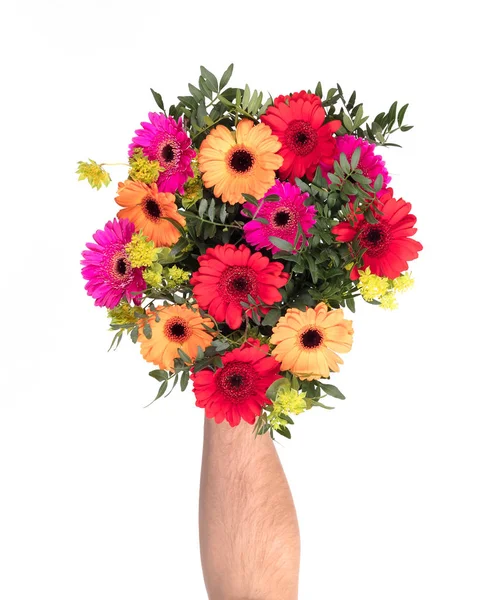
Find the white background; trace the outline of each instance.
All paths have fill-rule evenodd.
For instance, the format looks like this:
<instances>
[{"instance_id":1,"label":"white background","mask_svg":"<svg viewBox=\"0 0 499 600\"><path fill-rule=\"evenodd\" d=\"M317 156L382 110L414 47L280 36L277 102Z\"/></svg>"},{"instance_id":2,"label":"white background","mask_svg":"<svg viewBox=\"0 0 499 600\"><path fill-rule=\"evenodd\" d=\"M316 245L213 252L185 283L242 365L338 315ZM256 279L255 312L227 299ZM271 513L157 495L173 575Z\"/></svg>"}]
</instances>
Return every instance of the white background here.
<instances>
[{"instance_id":1,"label":"white background","mask_svg":"<svg viewBox=\"0 0 499 600\"><path fill-rule=\"evenodd\" d=\"M497 346L497 75L494 21L484 2L417 2L189 3L61 0L49 2L18 2L1 11L1 246L0 563L0 597L4 600L205 599L198 554L197 503L203 416L189 391L143 409L157 390L137 349L126 339L117 352L105 353L111 339L105 315L84 292L79 263L81 251L93 232L115 215L114 191L126 171L114 168L112 186L97 193L74 175L77 160L124 161L133 131L155 106L148 87L161 91L168 106L197 79L200 62L219 76L230 62L236 63L233 83L281 93L340 82L347 93L355 89L372 117L396 100L411 103L406 120L417 127L397 139L405 148L384 150L396 195L412 202L424 251L413 265L416 289L402 297L399 312L387 313L365 304L354 316L355 344L335 382L348 397L332 413L317 409L298 418L291 441L279 448L299 512L302 540L301 600L499 599L498 441Z\"/></svg>"}]
</instances>

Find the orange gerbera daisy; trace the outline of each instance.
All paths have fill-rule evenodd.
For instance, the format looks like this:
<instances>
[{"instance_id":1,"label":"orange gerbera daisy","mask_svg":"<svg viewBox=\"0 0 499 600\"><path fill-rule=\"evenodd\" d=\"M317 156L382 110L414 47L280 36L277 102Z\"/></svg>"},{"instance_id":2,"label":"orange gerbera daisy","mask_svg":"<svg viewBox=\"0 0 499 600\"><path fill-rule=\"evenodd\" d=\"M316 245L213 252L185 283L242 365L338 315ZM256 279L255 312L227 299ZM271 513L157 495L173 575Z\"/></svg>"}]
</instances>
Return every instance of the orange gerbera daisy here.
<instances>
[{"instance_id":1,"label":"orange gerbera daisy","mask_svg":"<svg viewBox=\"0 0 499 600\"><path fill-rule=\"evenodd\" d=\"M175 305L167 307L161 306L157 307L157 311L148 311L149 318L147 319L152 331L152 337L148 340L143 333L143 325L139 330L138 340L141 344L141 353L144 359L157 365L162 369L173 372L174 360L179 357L178 351L180 347L192 360L196 356L198 347L204 349L210 345L213 337L211 333L204 328L203 323L210 327L214 324L211 319L202 317L200 312L195 312L185 305ZM160 320L156 323L156 313Z\"/></svg>"},{"instance_id":2,"label":"orange gerbera daisy","mask_svg":"<svg viewBox=\"0 0 499 600\"><path fill-rule=\"evenodd\" d=\"M214 187L215 196L232 205L246 202L241 193L251 194L259 200L275 182L275 171L281 167L283 158L276 153L281 149L281 144L268 126L262 123L255 125L250 119L243 119L239 123L235 132L231 132L226 126L219 125L213 129L201 144L198 157L199 168L203 175L203 181L206 188Z\"/></svg>"},{"instance_id":3,"label":"orange gerbera daisy","mask_svg":"<svg viewBox=\"0 0 499 600\"><path fill-rule=\"evenodd\" d=\"M288 309L285 315L281 317L274 328L270 343L277 345L271 353L281 364L281 371L289 370L301 379L310 380L328 377L330 371L339 372L339 365L344 363L337 353L345 353L350 351L352 344L352 321L343 319L343 313L341 309L329 310L324 303L320 303L314 308L307 308L304 312L294 308Z\"/></svg>"},{"instance_id":4,"label":"orange gerbera daisy","mask_svg":"<svg viewBox=\"0 0 499 600\"><path fill-rule=\"evenodd\" d=\"M143 234L159 247L169 247L176 243L181 235L177 228L167 219L172 219L183 227L186 223L184 217L178 213L174 194L159 192L156 183L149 185L142 182L128 180L124 183L118 183L118 195L115 200L123 209L118 212L118 218L126 218L135 224L137 231L142 230Z\"/></svg>"}]
</instances>

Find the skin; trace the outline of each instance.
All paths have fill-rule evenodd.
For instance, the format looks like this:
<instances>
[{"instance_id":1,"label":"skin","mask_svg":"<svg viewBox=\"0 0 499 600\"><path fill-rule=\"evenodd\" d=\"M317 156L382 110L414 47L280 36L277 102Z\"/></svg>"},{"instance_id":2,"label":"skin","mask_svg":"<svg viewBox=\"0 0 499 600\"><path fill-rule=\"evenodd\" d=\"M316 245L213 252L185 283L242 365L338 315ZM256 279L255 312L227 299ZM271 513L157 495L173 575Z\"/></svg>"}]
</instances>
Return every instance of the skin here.
<instances>
[{"instance_id":1,"label":"skin","mask_svg":"<svg viewBox=\"0 0 499 600\"><path fill-rule=\"evenodd\" d=\"M204 578L210 600L296 600L298 596L298 579L300 555L300 537L295 508L289 486L273 442L268 434L254 438L253 427L242 421L239 426L232 428L225 422L217 425L212 419L205 419L203 459L201 476L199 522L201 555Z\"/></svg>"}]
</instances>

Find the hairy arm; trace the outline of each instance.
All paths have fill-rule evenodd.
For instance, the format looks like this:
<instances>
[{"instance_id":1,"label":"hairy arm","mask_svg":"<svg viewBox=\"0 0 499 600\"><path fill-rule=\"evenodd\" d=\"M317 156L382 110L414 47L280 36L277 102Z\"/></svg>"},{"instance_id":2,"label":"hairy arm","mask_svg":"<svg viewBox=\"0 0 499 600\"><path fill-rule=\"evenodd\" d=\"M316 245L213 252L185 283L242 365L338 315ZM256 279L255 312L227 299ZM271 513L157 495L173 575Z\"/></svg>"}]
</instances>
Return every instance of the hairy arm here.
<instances>
[{"instance_id":1,"label":"hairy arm","mask_svg":"<svg viewBox=\"0 0 499 600\"><path fill-rule=\"evenodd\" d=\"M254 437L251 426L243 422L233 429L225 422L218 425L206 418L200 493L200 539L202 564L206 586L210 600L296 600L298 596L298 580L300 549L299 529L294 505L289 487L273 442L269 435Z\"/></svg>"}]
</instances>

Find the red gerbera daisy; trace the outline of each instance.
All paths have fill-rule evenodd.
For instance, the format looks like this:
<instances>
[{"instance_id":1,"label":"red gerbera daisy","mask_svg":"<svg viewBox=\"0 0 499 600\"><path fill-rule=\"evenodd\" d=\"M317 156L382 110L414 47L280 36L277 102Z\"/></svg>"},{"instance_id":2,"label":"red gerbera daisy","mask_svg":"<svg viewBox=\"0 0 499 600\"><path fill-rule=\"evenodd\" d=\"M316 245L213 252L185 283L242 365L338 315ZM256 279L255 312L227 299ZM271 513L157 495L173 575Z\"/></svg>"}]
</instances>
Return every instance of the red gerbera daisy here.
<instances>
[{"instance_id":1,"label":"red gerbera daisy","mask_svg":"<svg viewBox=\"0 0 499 600\"><path fill-rule=\"evenodd\" d=\"M313 179L316 169L320 165L324 174L333 170L334 158L335 140L332 136L341 126L341 122L337 120L324 124L326 113L318 96L301 91L290 96L280 96L274 101L274 105L268 108L261 120L270 127L281 143L282 147L279 153L284 159L283 165L279 170L280 179L289 179L292 183L296 177L302 178L305 174L309 180Z\"/></svg>"},{"instance_id":2,"label":"red gerbera daisy","mask_svg":"<svg viewBox=\"0 0 499 600\"><path fill-rule=\"evenodd\" d=\"M208 369L202 370L191 375L194 393L196 397L196 406L206 409L206 418L214 418L217 424L227 420L232 427L238 425L242 419L249 423L254 424L256 417L262 413L262 406L272 403L266 396L266 391L270 385L280 377L279 373L280 365L273 357L268 356L269 349L268 345L261 345L258 341L252 340L252 344L238 348L222 356L223 367L214 372Z\"/></svg>"},{"instance_id":3,"label":"red gerbera daisy","mask_svg":"<svg viewBox=\"0 0 499 600\"><path fill-rule=\"evenodd\" d=\"M342 222L331 229L336 236L336 241L350 243L356 236L360 245L365 251L362 256L363 264L363 269L370 267L371 273L393 279L397 277L408 268L407 261L415 259L423 248L420 243L410 238L417 230L414 226L417 220L415 216L410 213L412 207L410 203L393 197L393 191L390 187L376 204L382 212L377 223L373 224L368 223L363 214L353 212L353 203L351 203L352 215L349 222ZM359 276L357 266L351 270L351 279L356 280Z\"/></svg>"},{"instance_id":4,"label":"red gerbera daisy","mask_svg":"<svg viewBox=\"0 0 499 600\"><path fill-rule=\"evenodd\" d=\"M248 302L248 295L255 299L255 304L249 308L248 312L262 304L271 305L283 298L278 290L288 282L288 274L283 272L283 264L275 261L271 261L259 252L252 253L246 246L241 245L237 248L231 244L226 244L207 249L206 253L198 258L200 268L192 276L190 282L193 287L193 294L200 307L205 310L219 322L225 321L230 328L237 329L242 325L243 308L240 302ZM262 313L268 312L267 308L261 308Z\"/></svg>"}]
</instances>

